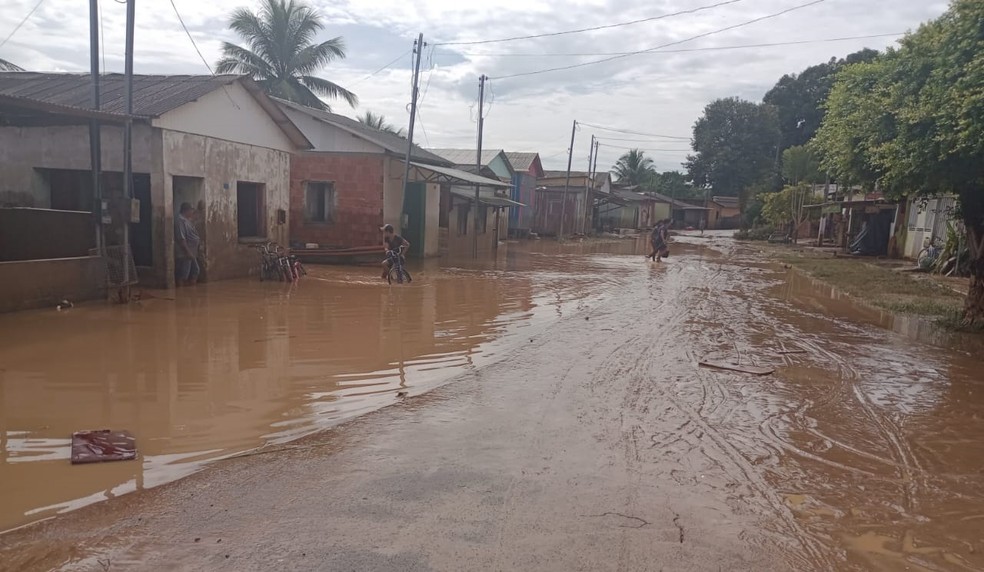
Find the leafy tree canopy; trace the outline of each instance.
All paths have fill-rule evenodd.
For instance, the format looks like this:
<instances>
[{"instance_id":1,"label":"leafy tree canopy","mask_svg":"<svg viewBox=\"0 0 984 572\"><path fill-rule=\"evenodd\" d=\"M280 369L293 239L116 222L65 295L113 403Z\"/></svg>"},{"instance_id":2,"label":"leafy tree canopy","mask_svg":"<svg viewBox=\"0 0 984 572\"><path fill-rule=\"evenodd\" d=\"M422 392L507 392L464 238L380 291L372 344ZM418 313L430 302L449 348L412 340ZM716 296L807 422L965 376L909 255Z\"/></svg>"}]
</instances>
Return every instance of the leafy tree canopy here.
<instances>
[{"instance_id":1,"label":"leafy tree canopy","mask_svg":"<svg viewBox=\"0 0 984 572\"><path fill-rule=\"evenodd\" d=\"M736 98L718 99L706 106L703 114L694 125L692 145L694 153L689 155L686 163L690 177L696 187L713 186L717 195L738 197L742 211L751 195L751 188L768 177L775 163L779 132L777 113L771 105L754 103Z\"/></svg>"}]
</instances>

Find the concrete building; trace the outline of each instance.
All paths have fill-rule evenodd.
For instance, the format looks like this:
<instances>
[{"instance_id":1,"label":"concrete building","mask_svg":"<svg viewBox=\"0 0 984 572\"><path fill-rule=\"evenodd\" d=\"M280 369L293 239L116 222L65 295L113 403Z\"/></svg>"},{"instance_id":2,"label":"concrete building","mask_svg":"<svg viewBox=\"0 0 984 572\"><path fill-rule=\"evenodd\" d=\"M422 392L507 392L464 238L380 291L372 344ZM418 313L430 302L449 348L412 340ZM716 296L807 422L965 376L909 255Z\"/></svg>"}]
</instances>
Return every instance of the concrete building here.
<instances>
[{"instance_id":1,"label":"concrete building","mask_svg":"<svg viewBox=\"0 0 984 572\"><path fill-rule=\"evenodd\" d=\"M707 214L707 229L736 229L740 227L741 221L741 215L737 197L712 196L710 200L706 201L705 206L708 209Z\"/></svg>"},{"instance_id":2,"label":"concrete building","mask_svg":"<svg viewBox=\"0 0 984 572\"><path fill-rule=\"evenodd\" d=\"M508 188L509 184L453 168L452 162L414 145L411 154L409 185L404 185L405 159L408 141L400 136L368 127L351 118L277 99L280 107L312 143L313 148L296 154L291 163L291 243L294 248L316 247L311 249L329 254L344 250L378 247L381 243L380 225L390 224L411 243L410 255L418 257L438 256L442 250L442 237L447 235L448 214L442 207L442 195L450 192L452 186L479 184L496 188Z\"/></svg>"},{"instance_id":3,"label":"concrete building","mask_svg":"<svg viewBox=\"0 0 984 572\"><path fill-rule=\"evenodd\" d=\"M255 269L257 257L253 245L266 241L287 242L290 156L296 150L311 147L308 140L250 78L238 76L135 76L133 83L133 197L139 205L123 197L123 77L117 73L101 76L101 113L89 111L91 84L88 74L0 73L0 204L7 209L34 209L4 214L9 219L31 218L33 224L22 232L34 242L54 241L64 245L63 252L41 252L44 257L73 260L54 263L61 268L75 267L56 288L65 297L88 297L105 285L97 258L79 266L80 247L94 247L97 234L107 246L123 249L123 227L128 225L130 251L142 286L172 287L174 283L174 221L180 202L191 202L199 211L198 227L203 241L200 257L204 277L213 280L247 276ZM101 119L101 198L94 191L91 178L88 120ZM48 303L54 290L29 301L13 302L5 295L4 310ZM38 253L4 254L0 246L0 260L22 264L38 261ZM36 264L23 268L8 265L0 269L0 284L4 275L25 272L39 277Z\"/></svg>"},{"instance_id":4,"label":"concrete building","mask_svg":"<svg viewBox=\"0 0 984 572\"><path fill-rule=\"evenodd\" d=\"M509 236L524 237L531 233L534 217L534 195L538 179L544 176L544 170L538 153L532 152L506 152L506 157L516 171L512 181L511 200L523 204L509 210Z\"/></svg>"},{"instance_id":5,"label":"concrete building","mask_svg":"<svg viewBox=\"0 0 984 572\"><path fill-rule=\"evenodd\" d=\"M498 186L484 185L479 186L479 203L475 214L475 185L455 184L443 190L441 199L442 215L447 212L446 231L442 236L443 251L454 256L467 256L475 247L474 233L478 235L478 249L482 254L496 250L500 240L509 236L510 211L514 208L521 208L526 205L511 199L513 182L516 172L505 153L500 149L487 149L482 152L480 168L476 161L477 150L473 149L431 149L432 152L453 163L456 169L500 182Z\"/></svg>"},{"instance_id":6,"label":"concrete building","mask_svg":"<svg viewBox=\"0 0 984 572\"><path fill-rule=\"evenodd\" d=\"M571 171L569 177L566 171L545 171L543 175L537 182L533 232L546 236L555 236L561 229L559 216L570 217L563 223L563 235L591 232L598 224L595 219L598 203L609 203L612 195L612 183L610 173L602 172L593 174L583 171ZM570 213L572 204L574 213ZM568 207L563 206L566 201Z\"/></svg>"},{"instance_id":7,"label":"concrete building","mask_svg":"<svg viewBox=\"0 0 984 572\"><path fill-rule=\"evenodd\" d=\"M957 204L957 196L945 196L925 199L921 198L911 198L908 202L908 217L906 229L904 249L901 254L907 258L917 258L922 250L935 241L941 248L946 239L948 223L955 220L955 215Z\"/></svg>"}]
</instances>

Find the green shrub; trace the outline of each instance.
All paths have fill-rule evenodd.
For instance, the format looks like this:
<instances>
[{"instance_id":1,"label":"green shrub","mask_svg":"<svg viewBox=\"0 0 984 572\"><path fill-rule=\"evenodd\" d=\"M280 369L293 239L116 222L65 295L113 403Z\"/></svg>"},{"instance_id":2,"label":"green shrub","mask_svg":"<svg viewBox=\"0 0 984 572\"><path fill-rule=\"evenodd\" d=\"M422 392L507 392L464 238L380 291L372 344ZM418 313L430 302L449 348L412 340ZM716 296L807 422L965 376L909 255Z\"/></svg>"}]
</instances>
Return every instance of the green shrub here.
<instances>
[{"instance_id":1,"label":"green shrub","mask_svg":"<svg viewBox=\"0 0 984 572\"><path fill-rule=\"evenodd\" d=\"M736 240L759 241L767 241L769 238L776 230L772 227L759 227L746 230L740 230L735 232L734 237Z\"/></svg>"}]
</instances>

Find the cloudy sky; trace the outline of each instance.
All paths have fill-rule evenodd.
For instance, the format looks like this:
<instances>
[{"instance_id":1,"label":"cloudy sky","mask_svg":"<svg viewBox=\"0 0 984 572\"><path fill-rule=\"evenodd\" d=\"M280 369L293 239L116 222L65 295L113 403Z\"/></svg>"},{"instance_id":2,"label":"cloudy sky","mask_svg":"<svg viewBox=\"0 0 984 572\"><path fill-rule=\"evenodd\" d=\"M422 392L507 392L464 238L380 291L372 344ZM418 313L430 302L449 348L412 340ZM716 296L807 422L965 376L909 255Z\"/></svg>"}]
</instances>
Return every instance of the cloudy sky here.
<instances>
[{"instance_id":1,"label":"cloudy sky","mask_svg":"<svg viewBox=\"0 0 984 572\"><path fill-rule=\"evenodd\" d=\"M705 49L900 33L941 14L946 8L945 0L824 0L770 19L718 33L722 29L807 4L812 0L500 0L481 2L451 0L310 0L328 20L323 38L343 36L349 56L321 74L357 93L362 103L357 111L335 103L335 111L351 115L370 109L403 126L408 122L412 42L421 31L426 43L421 78L422 103L415 140L429 147L475 147L478 75L491 77L485 124L485 147L539 152L547 168L565 168L572 121L644 134L638 135L581 126L575 137L574 169L586 169L591 135L601 138L599 169L608 168L627 147L644 148L661 170L678 169L687 152L692 125L708 101L733 95L758 101L781 75L867 47L880 49L893 43L896 37L738 49ZM42 0L39 8L0 49L0 57L32 70L84 71L88 69L88 3L81 0ZM137 0L135 73L160 74L200 74L209 72L180 25L169 0ZM221 41L237 41L225 27L230 12L238 6L257 7L258 0L173 0L206 60L212 65L219 57ZM101 0L105 68L122 72L125 6L116 0ZM601 26L659 16L721 3L715 8L620 27L527 40L477 44L459 44ZM0 5L0 39L1 43L39 0L1 0ZM671 48L572 69L514 77L507 76L605 59L606 55L642 50L684 40Z\"/></svg>"}]
</instances>

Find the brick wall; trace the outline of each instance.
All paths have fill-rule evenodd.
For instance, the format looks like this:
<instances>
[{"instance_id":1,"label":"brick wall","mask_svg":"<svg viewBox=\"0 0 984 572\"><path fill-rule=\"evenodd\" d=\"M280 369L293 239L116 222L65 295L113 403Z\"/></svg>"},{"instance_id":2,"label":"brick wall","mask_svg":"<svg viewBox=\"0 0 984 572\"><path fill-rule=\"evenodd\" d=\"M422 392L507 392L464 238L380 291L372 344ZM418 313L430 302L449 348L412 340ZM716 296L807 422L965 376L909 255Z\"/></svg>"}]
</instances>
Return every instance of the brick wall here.
<instances>
[{"instance_id":1,"label":"brick wall","mask_svg":"<svg viewBox=\"0 0 984 572\"><path fill-rule=\"evenodd\" d=\"M316 243L324 247L352 247L380 244L381 238L379 228L383 223L383 196L384 154L338 154L319 152L294 154L291 161L290 216L290 244ZM305 193L307 181L325 181L334 183L336 206L334 222L305 222Z\"/></svg>"}]
</instances>

